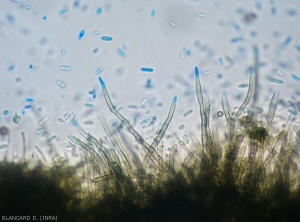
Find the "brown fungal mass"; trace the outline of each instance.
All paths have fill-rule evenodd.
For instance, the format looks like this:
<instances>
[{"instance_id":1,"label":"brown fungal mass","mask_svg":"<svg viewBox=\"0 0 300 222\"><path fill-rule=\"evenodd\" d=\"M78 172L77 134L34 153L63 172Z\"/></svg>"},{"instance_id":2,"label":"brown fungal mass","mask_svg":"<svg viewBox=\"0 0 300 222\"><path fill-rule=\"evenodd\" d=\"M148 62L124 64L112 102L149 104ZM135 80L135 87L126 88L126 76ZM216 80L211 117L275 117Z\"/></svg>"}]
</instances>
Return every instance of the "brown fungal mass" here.
<instances>
[{"instance_id":1,"label":"brown fungal mass","mask_svg":"<svg viewBox=\"0 0 300 222\"><path fill-rule=\"evenodd\" d=\"M248 131L249 138L252 139L256 140L260 142L264 142L266 139L268 135L268 133L266 129L267 128L261 127L254 127L253 129Z\"/></svg>"}]
</instances>

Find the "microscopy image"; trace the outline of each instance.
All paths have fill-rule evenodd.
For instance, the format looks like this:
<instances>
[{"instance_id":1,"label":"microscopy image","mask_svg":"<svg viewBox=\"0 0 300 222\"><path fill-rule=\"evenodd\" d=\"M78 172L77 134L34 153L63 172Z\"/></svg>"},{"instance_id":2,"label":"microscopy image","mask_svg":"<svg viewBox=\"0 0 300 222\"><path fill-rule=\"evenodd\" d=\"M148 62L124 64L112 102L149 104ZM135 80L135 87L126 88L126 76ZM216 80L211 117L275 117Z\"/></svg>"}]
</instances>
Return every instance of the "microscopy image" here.
<instances>
[{"instance_id":1,"label":"microscopy image","mask_svg":"<svg viewBox=\"0 0 300 222\"><path fill-rule=\"evenodd\" d=\"M1 220L111 221L298 221L300 217L299 153L300 119L300 67L299 14L300 4L297 0L283 1L258 1L144 0L84 0L42 1L8 0L0 2L0 213Z\"/></svg>"}]
</instances>

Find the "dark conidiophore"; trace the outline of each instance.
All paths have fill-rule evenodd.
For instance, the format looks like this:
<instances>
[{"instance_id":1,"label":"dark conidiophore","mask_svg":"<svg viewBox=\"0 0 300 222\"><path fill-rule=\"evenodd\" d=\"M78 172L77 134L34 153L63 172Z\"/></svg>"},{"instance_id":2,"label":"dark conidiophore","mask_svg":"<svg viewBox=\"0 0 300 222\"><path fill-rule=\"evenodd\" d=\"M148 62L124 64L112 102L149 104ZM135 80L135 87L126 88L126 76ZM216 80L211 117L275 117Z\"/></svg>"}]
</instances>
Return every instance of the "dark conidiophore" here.
<instances>
[{"instance_id":1,"label":"dark conidiophore","mask_svg":"<svg viewBox=\"0 0 300 222\"><path fill-rule=\"evenodd\" d=\"M130 217L130 210L137 212L132 219L146 221L166 220L183 221L196 221L200 219L207 221L231 221L256 220L266 221L276 219L271 213L280 205L279 198L287 198L285 208L289 207L294 201L298 201L298 176L297 166L294 160L298 154L297 144L290 130L293 114L289 116L286 124L279 134L274 136L270 135L271 124L274 117L279 92L276 91L271 101L266 123L258 118L258 113L256 109L248 106L254 92L256 81L256 69L250 68L249 87L245 100L232 117L227 100L226 92L223 92L222 99L223 110L228 124L226 144L220 144L217 132L209 124L210 105L208 99L204 99L198 67L195 67L195 78L196 94L199 105L200 114L201 132L200 143L196 138L192 138L195 149L191 149L181 140L171 148L167 158L163 158L163 146L161 142L175 111L176 96L173 101L167 118L152 144L148 144L123 115L118 112L110 98L105 84L100 76L99 79L104 97L110 111L120 120L122 125L136 140L143 148L143 161L132 149L127 147L118 134L119 131L110 126L103 116L99 113L99 118L111 145L106 147L92 136L84 131L74 119L74 126L87 141L86 143L70 135L71 140L85 150L89 158L87 165L94 169L91 181L97 189L93 189L100 202L90 212L96 213L97 217L118 220L123 216ZM175 168L175 154L180 146L187 154L180 169ZM283 213L279 218L288 220L294 217L297 211L293 207L287 211L292 214ZM114 211L104 212L100 209L110 204L116 208L119 214Z\"/></svg>"},{"instance_id":2,"label":"dark conidiophore","mask_svg":"<svg viewBox=\"0 0 300 222\"><path fill-rule=\"evenodd\" d=\"M71 169L64 160L55 162L52 168L44 169L41 161L34 169L29 169L24 159L15 166L4 161L0 167L0 190L1 194L0 205L1 213L6 210L9 214L18 214L26 212L31 215L38 214L55 214L64 221L294 221L300 218L299 203L300 205L299 172L295 159L299 158L299 132L294 133L290 130L293 118L292 113L278 134L272 135L272 124L280 91L276 91L271 101L266 120L262 119L256 107L248 106L254 92L256 81L255 69L250 69L249 86L245 100L232 116L225 91L222 96L222 103L228 127L225 139L219 136L216 128L209 125L210 106L208 98L203 95L198 67L195 67L195 84L200 116L200 139L190 138L194 147L188 146L187 142L179 139L175 134L178 144L173 145L167 153L163 146L163 138L175 112L177 97L173 98L167 118L155 137L152 143L148 143L134 128L130 123L114 106L103 79L99 78L105 100L109 109L120 121L120 127L111 125L100 112L98 116L107 136L105 140L99 139L85 131L74 118L72 123L84 140L69 134L70 141L82 149L82 163ZM139 154L127 140L123 129L127 130L142 149ZM177 163L175 156L180 147L186 154L182 163ZM14 197L18 204L14 207L9 197ZM33 193L26 196L24 188ZM80 169L80 177L75 174Z\"/></svg>"}]
</instances>

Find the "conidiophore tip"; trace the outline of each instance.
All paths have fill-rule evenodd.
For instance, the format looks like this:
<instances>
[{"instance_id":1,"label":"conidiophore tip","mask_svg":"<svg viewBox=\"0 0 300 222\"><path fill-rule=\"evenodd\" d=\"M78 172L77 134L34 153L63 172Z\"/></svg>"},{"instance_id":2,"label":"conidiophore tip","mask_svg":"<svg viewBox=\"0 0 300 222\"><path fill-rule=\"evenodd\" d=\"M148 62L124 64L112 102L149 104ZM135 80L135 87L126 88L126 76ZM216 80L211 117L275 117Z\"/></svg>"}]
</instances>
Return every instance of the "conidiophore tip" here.
<instances>
[{"instance_id":1,"label":"conidiophore tip","mask_svg":"<svg viewBox=\"0 0 300 222\"><path fill-rule=\"evenodd\" d=\"M177 101L177 96L174 96L173 101L171 102L176 103Z\"/></svg>"},{"instance_id":2,"label":"conidiophore tip","mask_svg":"<svg viewBox=\"0 0 300 222\"><path fill-rule=\"evenodd\" d=\"M106 88L106 86L102 78L99 76L98 78L100 83L103 88Z\"/></svg>"},{"instance_id":3,"label":"conidiophore tip","mask_svg":"<svg viewBox=\"0 0 300 222\"><path fill-rule=\"evenodd\" d=\"M199 78L199 71L197 66L195 66L195 77L198 78Z\"/></svg>"},{"instance_id":4,"label":"conidiophore tip","mask_svg":"<svg viewBox=\"0 0 300 222\"><path fill-rule=\"evenodd\" d=\"M73 118L72 123L75 127L78 127L78 124L76 120L74 119Z\"/></svg>"},{"instance_id":5,"label":"conidiophore tip","mask_svg":"<svg viewBox=\"0 0 300 222\"><path fill-rule=\"evenodd\" d=\"M254 73L254 69L251 65L249 68L250 75L253 75Z\"/></svg>"}]
</instances>

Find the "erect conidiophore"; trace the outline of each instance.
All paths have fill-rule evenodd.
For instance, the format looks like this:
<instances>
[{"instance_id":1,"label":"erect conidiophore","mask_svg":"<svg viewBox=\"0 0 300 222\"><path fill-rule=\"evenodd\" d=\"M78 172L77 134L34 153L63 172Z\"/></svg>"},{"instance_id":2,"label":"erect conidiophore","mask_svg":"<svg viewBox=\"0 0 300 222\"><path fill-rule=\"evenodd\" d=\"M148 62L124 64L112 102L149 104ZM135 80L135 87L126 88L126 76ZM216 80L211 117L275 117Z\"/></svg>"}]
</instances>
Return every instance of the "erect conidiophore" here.
<instances>
[{"instance_id":1,"label":"erect conidiophore","mask_svg":"<svg viewBox=\"0 0 300 222\"><path fill-rule=\"evenodd\" d=\"M146 169L150 161L152 166L159 171L158 175L167 175L167 171L172 174L169 170L168 164L163 160L161 148L157 153L156 148L161 141L165 132L169 125L175 112L177 97L173 99L168 116L166 120L151 144L148 144L142 137L133 127L126 118L120 114L112 103L104 82L100 76L99 81L102 87L102 91L107 105L112 113L121 121L122 125L129 133L133 135L135 139L145 150L144 160L142 162L136 154L132 153L131 158L128 154L128 151L121 141L118 135L111 128L107 123L104 117L99 113L98 117L113 147L105 147L102 143L98 141L91 135L83 130L79 125L75 119L72 122L78 131L89 143L85 143L74 136L69 136L70 139L84 150L88 152L91 156L90 160L93 166L94 170L93 174L98 174L99 176L90 180L94 182L105 180L108 186L110 178L120 180L125 176L130 180L137 180L138 184L144 180L147 175Z\"/></svg>"},{"instance_id":2,"label":"erect conidiophore","mask_svg":"<svg viewBox=\"0 0 300 222\"><path fill-rule=\"evenodd\" d=\"M250 67L249 72L249 87L245 99L234 115L230 111L225 90L222 95L222 104L228 126L226 141L226 145L220 145L218 135L215 129L209 125L210 105L208 97L203 95L198 67L194 67L196 94L199 108L201 127L201 143L195 137L192 140L196 150L192 151L175 135L180 145L188 154L183 161L180 172L195 175L202 171L210 171L223 182L247 187L247 189L257 189L259 183L264 184L270 183L270 179L267 174L266 169L271 167L270 162L274 162L280 146L288 134L292 120L292 113L288 118L287 122L279 134L273 138L269 133L272 121L274 117L279 93L277 89L271 101L265 127L262 120L258 126L257 111L248 106L256 88L257 63L254 68ZM108 192L116 192L121 186L123 190L145 190L154 183L172 178L176 173L174 155L179 145L174 144L169 153L169 158L163 159L163 150L162 139L173 117L176 106L177 96L173 100L167 118L151 144L147 143L122 114L114 106L103 79L99 76L99 80L106 103L110 111L121 121L121 125L130 133L141 146L144 152L142 160L129 146L124 139L120 138L121 132L113 128L99 112L98 117L110 142L104 145L102 140L99 141L81 128L75 119L71 122L87 142L83 142L74 136L68 136L71 140L87 152L90 167L85 168L88 174L87 179L94 184L102 183L102 189ZM290 141L286 147L292 147L295 145ZM253 180L260 181L251 186ZM115 181L115 185L111 186L111 181Z\"/></svg>"}]
</instances>

